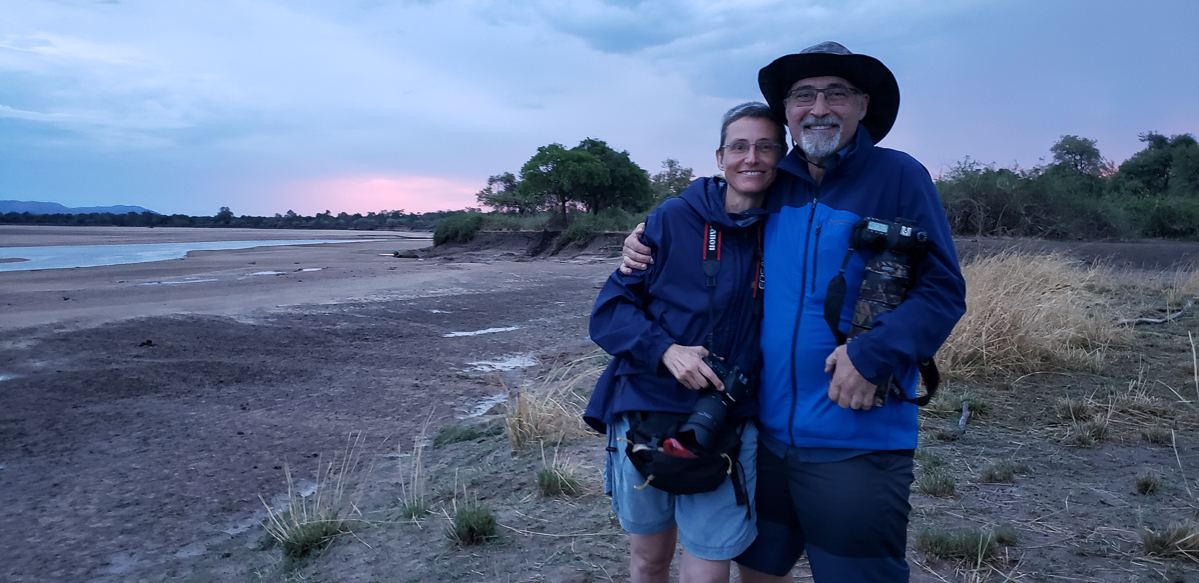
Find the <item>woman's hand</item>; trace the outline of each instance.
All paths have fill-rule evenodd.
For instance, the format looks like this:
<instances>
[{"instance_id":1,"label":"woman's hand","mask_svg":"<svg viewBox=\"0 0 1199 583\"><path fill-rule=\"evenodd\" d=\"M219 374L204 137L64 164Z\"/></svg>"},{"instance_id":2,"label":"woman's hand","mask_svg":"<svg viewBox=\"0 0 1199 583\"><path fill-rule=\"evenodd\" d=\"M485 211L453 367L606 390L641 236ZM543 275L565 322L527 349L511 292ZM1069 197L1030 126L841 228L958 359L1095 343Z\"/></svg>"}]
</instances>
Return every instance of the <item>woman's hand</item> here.
<instances>
[{"instance_id":1,"label":"woman's hand","mask_svg":"<svg viewBox=\"0 0 1199 583\"><path fill-rule=\"evenodd\" d=\"M663 363L677 380L687 388L693 390L700 390L713 386L718 390L723 391L724 387L719 378L703 360L708 354L708 350L701 346L684 346L673 344L668 347L662 358Z\"/></svg>"}]
</instances>

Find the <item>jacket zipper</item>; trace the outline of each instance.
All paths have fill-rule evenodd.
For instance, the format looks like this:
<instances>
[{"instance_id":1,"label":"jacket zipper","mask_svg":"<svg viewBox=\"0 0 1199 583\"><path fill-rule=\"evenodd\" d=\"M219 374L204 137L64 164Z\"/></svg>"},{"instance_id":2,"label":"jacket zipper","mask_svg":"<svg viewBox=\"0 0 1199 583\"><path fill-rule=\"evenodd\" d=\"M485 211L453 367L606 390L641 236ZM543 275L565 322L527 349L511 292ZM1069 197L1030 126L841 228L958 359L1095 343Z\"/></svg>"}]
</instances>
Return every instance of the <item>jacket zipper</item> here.
<instances>
[{"instance_id":1,"label":"jacket zipper","mask_svg":"<svg viewBox=\"0 0 1199 583\"><path fill-rule=\"evenodd\" d=\"M801 269L801 281L799 302L793 330L790 359L791 386L792 390L792 402L789 413L788 432L792 446L795 444L794 431L795 418L798 401L798 386L795 368L796 364L794 355L798 344L798 334L802 312L803 312L805 296L804 291L806 287L808 247L811 240L812 224L818 198L814 197L811 206L806 228L803 259Z\"/></svg>"},{"instance_id":2,"label":"jacket zipper","mask_svg":"<svg viewBox=\"0 0 1199 583\"><path fill-rule=\"evenodd\" d=\"M813 267L812 272L811 293L816 293L816 282L818 270L818 258L820 237L822 226L822 221L818 221L816 225L815 234L815 244L812 259L812 263Z\"/></svg>"}]
</instances>

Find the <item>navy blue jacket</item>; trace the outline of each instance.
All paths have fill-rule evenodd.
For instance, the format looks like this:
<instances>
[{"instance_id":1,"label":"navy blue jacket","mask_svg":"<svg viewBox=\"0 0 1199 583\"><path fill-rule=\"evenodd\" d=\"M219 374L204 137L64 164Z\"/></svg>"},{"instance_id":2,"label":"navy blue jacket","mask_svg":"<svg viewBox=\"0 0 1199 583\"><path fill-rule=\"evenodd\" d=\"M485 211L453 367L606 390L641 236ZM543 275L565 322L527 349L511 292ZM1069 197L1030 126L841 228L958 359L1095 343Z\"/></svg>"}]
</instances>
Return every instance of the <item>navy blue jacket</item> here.
<instances>
[{"instance_id":1,"label":"navy blue jacket","mask_svg":"<svg viewBox=\"0 0 1199 583\"><path fill-rule=\"evenodd\" d=\"M764 257L766 288L761 340L763 365L759 396L761 405L760 430L797 447L882 450L913 449L917 439L917 407L892 399L886 406L865 411L841 408L827 397L830 375L824 372L824 361L837 345L823 315L826 291L847 253L852 226L864 216L885 220L900 218L916 221L928 233L932 248L916 272L914 285L903 302L872 329L848 342L848 357L863 377L877 384L893 373L912 397L917 374L915 363L934 354L965 310L965 289L945 215L931 178L924 167L905 153L874 146L867 132L858 129L854 149L817 184L795 152L782 160L769 198ZM840 329L848 333L869 252L857 250L846 267L847 292L841 315Z\"/></svg>"},{"instance_id":2,"label":"navy blue jacket","mask_svg":"<svg viewBox=\"0 0 1199 583\"><path fill-rule=\"evenodd\" d=\"M702 177L691 184L679 198L668 199L648 216L643 241L650 247L654 262L647 270L624 276L617 270L609 278L598 296L590 321L590 337L614 358L597 383L583 418L600 433L622 412L634 411L691 412L699 393L679 384L660 360L672 342L685 346L705 346L712 353L752 374L758 370L759 354L760 301L755 291L758 275L760 224L765 213L755 209L736 222L725 210L726 182ZM712 343L707 342L710 319L707 279L703 267L706 222L720 233L720 266L716 279ZM730 410L730 418L748 417L757 413L756 401L751 400Z\"/></svg>"}]
</instances>

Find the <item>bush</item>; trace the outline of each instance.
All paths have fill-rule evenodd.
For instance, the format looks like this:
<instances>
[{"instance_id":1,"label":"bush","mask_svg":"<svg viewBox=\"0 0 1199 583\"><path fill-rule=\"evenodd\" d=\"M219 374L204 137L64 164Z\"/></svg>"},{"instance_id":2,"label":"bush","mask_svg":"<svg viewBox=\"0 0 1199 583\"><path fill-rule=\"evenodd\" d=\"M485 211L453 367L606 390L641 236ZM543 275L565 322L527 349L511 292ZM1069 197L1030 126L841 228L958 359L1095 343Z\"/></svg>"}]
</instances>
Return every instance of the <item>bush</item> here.
<instances>
[{"instance_id":1,"label":"bush","mask_svg":"<svg viewBox=\"0 0 1199 583\"><path fill-rule=\"evenodd\" d=\"M445 218L438 225L434 233L433 241L435 246L450 243L465 243L471 241L475 235L482 227L485 221L484 215L479 213L464 213Z\"/></svg>"}]
</instances>

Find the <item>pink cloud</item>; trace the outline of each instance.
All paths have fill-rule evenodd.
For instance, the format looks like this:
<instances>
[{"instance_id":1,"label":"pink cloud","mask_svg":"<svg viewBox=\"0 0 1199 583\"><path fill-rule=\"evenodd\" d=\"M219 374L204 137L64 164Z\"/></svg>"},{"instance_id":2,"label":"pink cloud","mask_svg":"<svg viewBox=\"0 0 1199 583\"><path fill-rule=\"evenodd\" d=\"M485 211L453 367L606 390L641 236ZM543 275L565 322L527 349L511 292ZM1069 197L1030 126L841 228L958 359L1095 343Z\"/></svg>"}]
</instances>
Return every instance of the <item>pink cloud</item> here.
<instances>
[{"instance_id":1,"label":"pink cloud","mask_svg":"<svg viewBox=\"0 0 1199 583\"><path fill-rule=\"evenodd\" d=\"M440 210L459 210L469 206L479 206L475 195L486 183L478 180L458 177L412 176L401 175L385 177L346 177L317 179L293 182L280 193L281 205L306 216L329 210L336 214L342 212L363 214L385 210L403 210L407 212L426 212Z\"/></svg>"}]
</instances>

